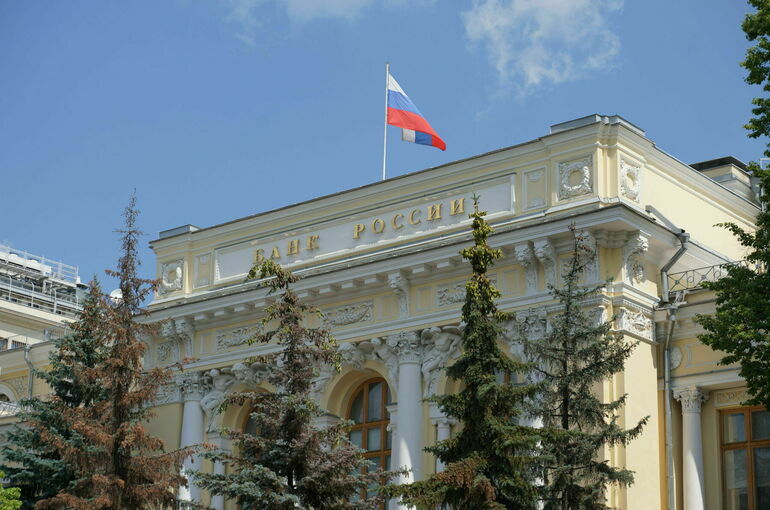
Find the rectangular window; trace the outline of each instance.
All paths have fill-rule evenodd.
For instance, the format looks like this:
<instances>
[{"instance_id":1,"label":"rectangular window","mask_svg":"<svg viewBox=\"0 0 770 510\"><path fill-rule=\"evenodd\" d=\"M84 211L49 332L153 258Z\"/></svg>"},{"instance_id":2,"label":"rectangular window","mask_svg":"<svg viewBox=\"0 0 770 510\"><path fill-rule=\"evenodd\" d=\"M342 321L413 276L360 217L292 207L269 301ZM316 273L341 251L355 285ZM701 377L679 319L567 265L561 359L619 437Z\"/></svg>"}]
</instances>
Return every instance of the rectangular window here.
<instances>
[{"instance_id":1,"label":"rectangular window","mask_svg":"<svg viewBox=\"0 0 770 510\"><path fill-rule=\"evenodd\" d=\"M720 438L722 454L722 473L725 510L758 510L770 508L770 413L762 408L739 408L720 412Z\"/></svg>"}]
</instances>

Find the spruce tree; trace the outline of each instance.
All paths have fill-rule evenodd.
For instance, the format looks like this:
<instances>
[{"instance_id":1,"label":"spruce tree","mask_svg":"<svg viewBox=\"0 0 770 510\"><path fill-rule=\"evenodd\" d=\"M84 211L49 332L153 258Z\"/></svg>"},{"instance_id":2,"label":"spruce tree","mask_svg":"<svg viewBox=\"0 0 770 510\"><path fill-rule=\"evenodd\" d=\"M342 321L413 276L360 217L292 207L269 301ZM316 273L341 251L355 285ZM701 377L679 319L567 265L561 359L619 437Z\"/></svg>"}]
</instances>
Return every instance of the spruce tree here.
<instances>
[{"instance_id":1,"label":"spruce tree","mask_svg":"<svg viewBox=\"0 0 770 510\"><path fill-rule=\"evenodd\" d=\"M242 405L252 408L251 417L256 425L256 434L244 431L224 430L225 435L234 443L236 453L224 452L204 452L206 458L230 464L230 472L222 475L199 472L195 474L197 484L213 493L236 501L243 509L300 510L374 509L383 498L377 488L394 475L374 468L362 455L362 451L348 440L349 424L344 422L322 429L314 427L313 420L324 414L309 396L314 377L321 363L339 366L339 356L334 338L326 327L307 328L304 323L308 316L320 313L315 308L301 301L290 287L298 278L272 261L266 261L250 270L249 279L263 278L270 295L277 295L277 300L267 307L262 323L264 330L251 339L250 343L274 343L280 349L276 355L259 358L269 367L268 381L275 386L276 392L241 392L230 395L224 405Z\"/></svg>"},{"instance_id":2,"label":"spruce tree","mask_svg":"<svg viewBox=\"0 0 770 510\"><path fill-rule=\"evenodd\" d=\"M502 331L500 323L509 317L496 309L495 300L501 295L486 273L495 260L502 256L501 251L490 247L486 241L493 230L484 219L486 212L479 210L478 197L474 197L473 228L474 245L459 252L470 264L473 272L466 284L466 298L462 309L463 331L463 352L457 361L447 369L447 378L461 382L463 389L458 393L431 398L446 415L458 420L462 427L455 436L426 449L436 455L446 466L444 471L412 484L394 488L394 493L402 496L402 501L421 509L533 509L537 498L536 480L538 463L537 447L538 431L519 423L526 401L536 394L539 386L532 384L514 384L520 375L528 373L531 367L525 363L511 359L503 353L498 344ZM499 382L499 374L509 374L510 382Z\"/></svg>"},{"instance_id":3,"label":"spruce tree","mask_svg":"<svg viewBox=\"0 0 770 510\"><path fill-rule=\"evenodd\" d=\"M610 466L608 461L600 458L602 449L608 446L625 445L639 435L648 418L642 420L630 429L623 429L618 423L618 414L626 401L626 395L607 403L594 392L597 386L623 370L624 363L639 342L630 342L612 331L612 320L596 323L596 319L586 312L587 300L598 295L607 284L582 286L581 281L588 265L593 263L596 253L587 247L581 234L571 225L570 230L573 236L573 252L562 275L562 288L548 287L562 309L550 319L550 328L542 339L531 339L525 334L520 335L527 356L542 377L543 385L539 394L530 403L531 412L542 418L541 449L543 455L542 498L545 510L571 510L606 509L606 490L610 484L625 486L633 484L633 472L623 468Z\"/></svg>"},{"instance_id":4,"label":"spruce tree","mask_svg":"<svg viewBox=\"0 0 770 510\"><path fill-rule=\"evenodd\" d=\"M726 365L736 363L740 364L739 375L745 379L751 397L745 404L763 406L770 410L770 272L770 212L767 207L770 202L770 170L763 170L755 163L751 163L748 168L759 181L761 210L755 221L756 230L752 233L732 222L718 225L731 231L748 253L746 257L747 264L724 265L727 274L717 282L707 282L703 286L716 292L716 313L711 316L700 316L696 319L708 333L698 336L701 341L712 348L727 353L720 363ZM770 91L770 3L766 0L750 0L757 11L746 15L743 26L747 39L758 42L747 50L746 59L741 65L749 71L746 81L751 84L763 85L764 92ZM754 98L752 113L756 116L745 126L750 132L750 137L770 136L770 98ZM770 157L770 148L766 148L764 155Z\"/></svg>"},{"instance_id":5,"label":"spruce tree","mask_svg":"<svg viewBox=\"0 0 770 510\"><path fill-rule=\"evenodd\" d=\"M120 297L109 304L95 340L94 351L103 353L93 367L78 366L74 373L77 382L85 388L101 387L88 405L69 407L62 404L66 397L54 396L52 401L59 409L63 423L72 433L69 439L45 426L41 427L41 440L52 448L73 472L73 481L53 497L38 502L37 508L56 508L130 510L148 509L159 504L173 504L175 490L187 480L177 472L183 459L192 452L188 449L166 452L161 440L148 434L145 423L153 416L150 408L156 397L159 386L171 378L170 368L154 368L146 372L141 361L146 348L139 336L153 334L157 326L138 323L136 319L144 313L142 303L156 283L139 277L137 247L140 232L136 226L136 199L133 195L124 213L125 227L120 231L122 248L117 271L107 271L119 280Z\"/></svg>"},{"instance_id":6,"label":"spruce tree","mask_svg":"<svg viewBox=\"0 0 770 510\"><path fill-rule=\"evenodd\" d=\"M75 479L74 471L49 442L44 442L41 437L41 430L64 441L73 440L73 433L62 416L62 409L89 405L102 396L102 385L84 381L80 376L84 369L93 369L103 358L105 353L102 329L106 314L106 304L98 282L95 277L90 283L78 320L68 324L70 331L67 335L52 340L53 347L49 353L50 366L49 370L35 370L32 374L47 383L54 398L32 398L21 401L22 410L18 416L21 424L15 426L7 435L7 442L3 447L4 469L11 484L20 488L24 509L31 509L38 500L52 497L65 488Z\"/></svg>"}]
</instances>

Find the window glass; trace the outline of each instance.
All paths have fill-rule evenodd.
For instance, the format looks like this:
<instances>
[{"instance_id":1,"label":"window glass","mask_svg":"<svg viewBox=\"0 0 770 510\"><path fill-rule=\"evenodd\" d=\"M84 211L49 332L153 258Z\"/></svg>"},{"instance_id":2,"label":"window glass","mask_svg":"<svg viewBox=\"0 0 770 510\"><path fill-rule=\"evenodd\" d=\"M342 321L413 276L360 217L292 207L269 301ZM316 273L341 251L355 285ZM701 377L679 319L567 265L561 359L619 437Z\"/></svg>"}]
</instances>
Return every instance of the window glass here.
<instances>
[{"instance_id":1,"label":"window glass","mask_svg":"<svg viewBox=\"0 0 770 510\"><path fill-rule=\"evenodd\" d=\"M381 430L378 426L377 428L372 428L367 431L367 450L372 451L381 450Z\"/></svg>"},{"instance_id":2,"label":"window glass","mask_svg":"<svg viewBox=\"0 0 770 510\"><path fill-rule=\"evenodd\" d=\"M736 449L723 451L723 461L725 492L725 510L749 510L748 503L747 462L746 449Z\"/></svg>"},{"instance_id":3,"label":"window glass","mask_svg":"<svg viewBox=\"0 0 770 510\"><path fill-rule=\"evenodd\" d=\"M741 413L737 413L723 414L723 443L729 443L742 442L746 440L745 429L745 415L742 411Z\"/></svg>"},{"instance_id":4,"label":"window glass","mask_svg":"<svg viewBox=\"0 0 770 510\"><path fill-rule=\"evenodd\" d=\"M363 446L362 437L363 437L363 433L361 429L357 429L359 430L351 430L350 435L350 440L352 443L360 448Z\"/></svg>"},{"instance_id":5,"label":"window glass","mask_svg":"<svg viewBox=\"0 0 770 510\"><path fill-rule=\"evenodd\" d=\"M756 495L756 503L755 508L760 509L766 509L770 508L770 446L753 449L754 465L754 475Z\"/></svg>"},{"instance_id":6,"label":"window glass","mask_svg":"<svg viewBox=\"0 0 770 510\"><path fill-rule=\"evenodd\" d=\"M382 384L380 381L369 386L368 410L367 421L377 421L382 419L382 404L383 406Z\"/></svg>"},{"instance_id":7,"label":"window glass","mask_svg":"<svg viewBox=\"0 0 770 510\"><path fill-rule=\"evenodd\" d=\"M754 441L766 439L770 439L770 412L762 410L760 411L752 411L752 438Z\"/></svg>"},{"instance_id":8,"label":"window glass","mask_svg":"<svg viewBox=\"0 0 770 510\"><path fill-rule=\"evenodd\" d=\"M363 405L364 395L362 391L354 400L351 409L350 418L353 422L357 424L362 423L364 419L363 414Z\"/></svg>"}]
</instances>

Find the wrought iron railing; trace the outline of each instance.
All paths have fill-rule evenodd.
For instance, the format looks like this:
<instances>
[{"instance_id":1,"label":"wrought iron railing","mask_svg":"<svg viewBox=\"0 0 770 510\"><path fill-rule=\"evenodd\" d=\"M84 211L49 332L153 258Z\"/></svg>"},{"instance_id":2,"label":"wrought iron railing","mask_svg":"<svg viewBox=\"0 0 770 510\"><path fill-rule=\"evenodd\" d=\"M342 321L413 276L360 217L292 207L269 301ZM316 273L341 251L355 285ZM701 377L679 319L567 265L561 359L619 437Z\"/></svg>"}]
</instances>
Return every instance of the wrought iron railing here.
<instances>
[{"instance_id":1,"label":"wrought iron railing","mask_svg":"<svg viewBox=\"0 0 770 510\"><path fill-rule=\"evenodd\" d=\"M749 267L749 263L745 261L739 261L703 267L681 272L673 273L668 274L668 279L669 291L672 292L701 288L704 282L714 282L727 275L728 271L728 267L740 265L740 266Z\"/></svg>"}]
</instances>

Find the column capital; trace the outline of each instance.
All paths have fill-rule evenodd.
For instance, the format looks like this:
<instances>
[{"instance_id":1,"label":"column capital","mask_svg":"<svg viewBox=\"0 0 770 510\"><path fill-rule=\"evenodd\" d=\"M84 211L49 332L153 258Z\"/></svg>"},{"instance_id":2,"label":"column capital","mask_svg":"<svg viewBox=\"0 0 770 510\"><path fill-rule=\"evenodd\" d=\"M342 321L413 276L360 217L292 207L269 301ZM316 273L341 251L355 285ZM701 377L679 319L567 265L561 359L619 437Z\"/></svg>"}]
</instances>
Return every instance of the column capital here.
<instances>
[{"instance_id":1,"label":"column capital","mask_svg":"<svg viewBox=\"0 0 770 510\"><path fill-rule=\"evenodd\" d=\"M175 379L176 386L181 390L181 395L184 401L190 401L195 400L200 401L208 389L208 385L202 372L196 371L189 371L178 374Z\"/></svg>"},{"instance_id":2,"label":"column capital","mask_svg":"<svg viewBox=\"0 0 770 510\"><path fill-rule=\"evenodd\" d=\"M416 331L403 331L387 337L387 344L394 352L398 357L399 364L410 363L421 363L423 351L422 344L420 337Z\"/></svg>"},{"instance_id":3,"label":"column capital","mask_svg":"<svg viewBox=\"0 0 770 510\"><path fill-rule=\"evenodd\" d=\"M696 386L691 386L689 387L677 388L673 389L673 396L682 404L682 413L701 413L701 404L708 399L708 392L701 389Z\"/></svg>"}]
</instances>

